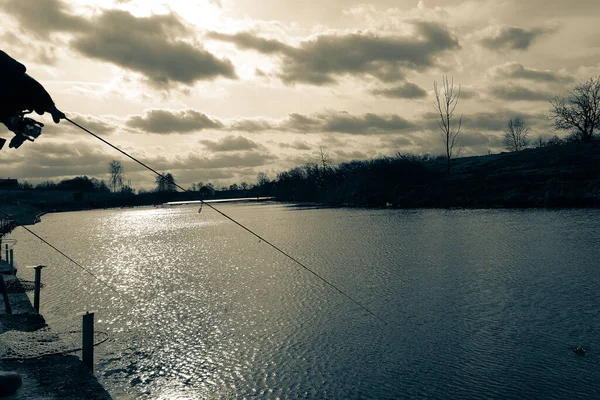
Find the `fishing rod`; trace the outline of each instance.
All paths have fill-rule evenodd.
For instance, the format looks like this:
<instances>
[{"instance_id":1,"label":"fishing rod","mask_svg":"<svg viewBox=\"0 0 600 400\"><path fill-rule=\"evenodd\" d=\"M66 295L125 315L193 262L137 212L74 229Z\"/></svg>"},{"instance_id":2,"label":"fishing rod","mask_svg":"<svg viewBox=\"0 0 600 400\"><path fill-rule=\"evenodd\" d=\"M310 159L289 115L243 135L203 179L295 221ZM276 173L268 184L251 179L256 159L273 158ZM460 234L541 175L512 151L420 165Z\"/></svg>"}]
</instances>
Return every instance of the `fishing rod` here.
<instances>
[{"instance_id":1,"label":"fishing rod","mask_svg":"<svg viewBox=\"0 0 600 400\"><path fill-rule=\"evenodd\" d=\"M387 326L387 322L372 311L367 307L362 304L328 280L280 248L228 215L224 213L200 198L201 205L205 205L227 219L265 243L325 283L340 294L382 322ZM67 117L64 117L67 121L106 144L155 174L164 179L164 175L149 166L96 134L75 122ZM174 186L185 192L189 192L185 188L174 182Z\"/></svg>"}]
</instances>

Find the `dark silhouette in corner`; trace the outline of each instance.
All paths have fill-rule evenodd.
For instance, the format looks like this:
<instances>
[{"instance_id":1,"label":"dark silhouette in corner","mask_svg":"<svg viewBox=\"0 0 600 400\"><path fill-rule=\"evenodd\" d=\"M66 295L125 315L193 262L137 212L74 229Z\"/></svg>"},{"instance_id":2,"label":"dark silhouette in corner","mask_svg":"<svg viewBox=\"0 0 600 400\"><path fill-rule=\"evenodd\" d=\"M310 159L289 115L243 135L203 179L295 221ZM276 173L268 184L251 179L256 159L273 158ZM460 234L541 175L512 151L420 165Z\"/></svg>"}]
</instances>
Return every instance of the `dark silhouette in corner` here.
<instances>
[{"instance_id":1,"label":"dark silhouette in corner","mask_svg":"<svg viewBox=\"0 0 600 400\"><path fill-rule=\"evenodd\" d=\"M39 116L49 111L55 123L59 123L60 119L65 118L65 114L57 109L51 97L41 84L27 74L25 66L8 55L0 49L0 121L15 134L8 147L17 148L26 140L32 141L40 135L43 124L24 115L35 111ZM6 139L0 138L0 149L4 146Z\"/></svg>"}]
</instances>

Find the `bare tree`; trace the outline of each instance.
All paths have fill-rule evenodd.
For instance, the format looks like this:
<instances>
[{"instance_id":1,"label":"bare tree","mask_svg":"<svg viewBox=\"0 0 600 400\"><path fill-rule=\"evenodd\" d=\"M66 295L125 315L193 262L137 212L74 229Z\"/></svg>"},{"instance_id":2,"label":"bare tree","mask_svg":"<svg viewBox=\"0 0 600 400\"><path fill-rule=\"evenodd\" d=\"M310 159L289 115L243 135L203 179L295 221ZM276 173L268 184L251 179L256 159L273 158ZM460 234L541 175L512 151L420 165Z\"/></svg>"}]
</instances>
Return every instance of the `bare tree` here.
<instances>
[{"instance_id":1,"label":"bare tree","mask_svg":"<svg viewBox=\"0 0 600 400\"><path fill-rule=\"evenodd\" d=\"M538 136L534 143L535 143L534 146L538 148L541 148L546 146L546 142L542 136Z\"/></svg>"},{"instance_id":2,"label":"bare tree","mask_svg":"<svg viewBox=\"0 0 600 400\"><path fill-rule=\"evenodd\" d=\"M262 172L259 172L257 176L257 186L262 187L262 186L266 186L270 182L268 178L266 173Z\"/></svg>"},{"instance_id":3,"label":"bare tree","mask_svg":"<svg viewBox=\"0 0 600 400\"><path fill-rule=\"evenodd\" d=\"M123 177L124 169L120 161L112 160L109 164L109 175L110 173L109 183L113 193L117 192L117 188L123 187Z\"/></svg>"},{"instance_id":4,"label":"bare tree","mask_svg":"<svg viewBox=\"0 0 600 400\"><path fill-rule=\"evenodd\" d=\"M326 146L319 146L318 155L318 159L321 164L323 170L327 170L331 168L332 164L329 153L328 147Z\"/></svg>"},{"instance_id":5,"label":"bare tree","mask_svg":"<svg viewBox=\"0 0 600 400\"><path fill-rule=\"evenodd\" d=\"M447 164L447 173L450 175L451 159L460 153L459 137L462 125L462 114L456 122L454 115L460 96L460 85L456 89L452 79L450 82L447 77L443 75L442 82L442 87L440 92L437 81L434 81L434 91L436 99L434 107L440 118L438 124L441 130L441 135L444 140Z\"/></svg>"},{"instance_id":6,"label":"bare tree","mask_svg":"<svg viewBox=\"0 0 600 400\"><path fill-rule=\"evenodd\" d=\"M520 151L529 145L529 141L528 134L529 136L530 127L524 119L520 117L516 117L514 118L510 118L506 128L504 130L504 145L507 150L516 152Z\"/></svg>"},{"instance_id":7,"label":"bare tree","mask_svg":"<svg viewBox=\"0 0 600 400\"><path fill-rule=\"evenodd\" d=\"M591 142L595 128L600 129L600 75L576 86L569 94L567 98L561 98L557 96L551 101L550 117L553 121L555 130L566 130L575 132L580 138L581 142Z\"/></svg>"},{"instance_id":8,"label":"bare tree","mask_svg":"<svg viewBox=\"0 0 600 400\"><path fill-rule=\"evenodd\" d=\"M157 176L155 180L156 184L156 192L177 192L177 187L174 176L170 172L162 175Z\"/></svg>"}]
</instances>

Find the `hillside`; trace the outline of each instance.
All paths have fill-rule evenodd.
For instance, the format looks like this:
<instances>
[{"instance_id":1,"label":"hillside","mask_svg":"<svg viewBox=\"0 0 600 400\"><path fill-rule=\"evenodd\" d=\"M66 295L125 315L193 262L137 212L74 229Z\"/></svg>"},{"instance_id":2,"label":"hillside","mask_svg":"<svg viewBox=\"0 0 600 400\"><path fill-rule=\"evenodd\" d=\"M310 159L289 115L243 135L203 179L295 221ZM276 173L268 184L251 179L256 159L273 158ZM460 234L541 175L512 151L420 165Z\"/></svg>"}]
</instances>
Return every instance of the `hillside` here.
<instances>
[{"instance_id":1,"label":"hillside","mask_svg":"<svg viewBox=\"0 0 600 400\"><path fill-rule=\"evenodd\" d=\"M453 161L451 175L447 178L444 159L421 161L414 157L401 157L343 164L329 171L321 171L320 176L308 168L291 170L280 175L275 195L280 200L303 201L314 201L334 205L367 206L389 206L405 208L421 207L600 207L600 141L588 144L573 143L525 150L521 152L459 158Z\"/></svg>"},{"instance_id":2,"label":"hillside","mask_svg":"<svg viewBox=\"0 0 600 400\"><path fill-rule=\"evenodd\" d=\"M600 141L587 144L572 143L526 150L519 152L460 158L453 160L451 175L447 177L445 160L406 156L351 162L324 168L314 164L305 165L280 173L276 180L248 190L218 191L206 198L227 198L261 196L275 196L278 201L311 202L331 206L394 207L402 208L435 207L491 208L500 207L548 207L553 208L600 207ZM0 208L6 208L7 204L22 210L25 204L29 205L24 223L28 223L39 212L75 210L98 208L147 205L179 200L195 200L203 197L200 192L174 193L113 194L72 188L59 190L33 189L23 190L0 190Z\"/></svg>"}]
</instances>

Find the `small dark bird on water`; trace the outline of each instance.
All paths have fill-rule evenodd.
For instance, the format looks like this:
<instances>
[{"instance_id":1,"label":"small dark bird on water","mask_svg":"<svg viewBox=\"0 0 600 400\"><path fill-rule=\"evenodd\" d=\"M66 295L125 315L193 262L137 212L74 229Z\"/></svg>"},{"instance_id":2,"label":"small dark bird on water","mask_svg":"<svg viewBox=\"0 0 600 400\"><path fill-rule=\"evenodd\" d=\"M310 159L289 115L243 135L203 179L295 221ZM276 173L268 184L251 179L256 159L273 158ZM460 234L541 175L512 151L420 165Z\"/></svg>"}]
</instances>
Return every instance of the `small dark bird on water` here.
<instances>
[{"instance_id":1,"label":"small dark bird on water","mask_svg":"<svg viewBox=\"0 0 600 400\"><path fill-rule=\"evenodd\" d=\"M586 351L583 347L579 346L573 349L574 354L575 353L582 356L585 355Z\"/></svg>"}]
</instances>

